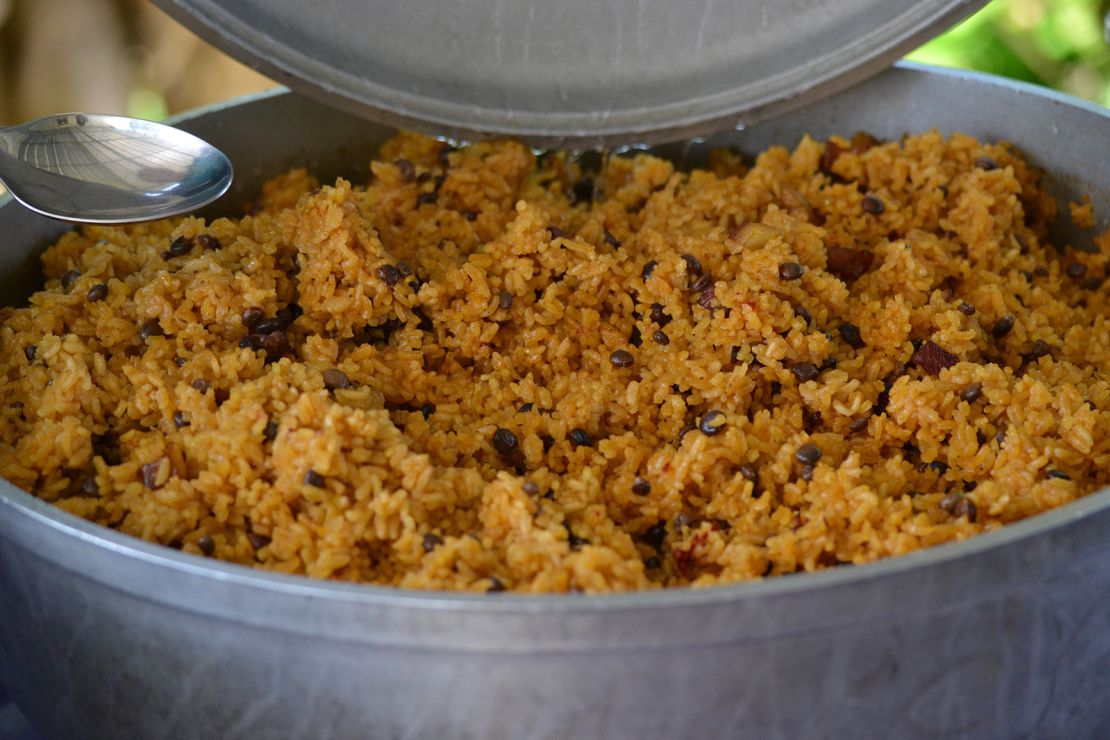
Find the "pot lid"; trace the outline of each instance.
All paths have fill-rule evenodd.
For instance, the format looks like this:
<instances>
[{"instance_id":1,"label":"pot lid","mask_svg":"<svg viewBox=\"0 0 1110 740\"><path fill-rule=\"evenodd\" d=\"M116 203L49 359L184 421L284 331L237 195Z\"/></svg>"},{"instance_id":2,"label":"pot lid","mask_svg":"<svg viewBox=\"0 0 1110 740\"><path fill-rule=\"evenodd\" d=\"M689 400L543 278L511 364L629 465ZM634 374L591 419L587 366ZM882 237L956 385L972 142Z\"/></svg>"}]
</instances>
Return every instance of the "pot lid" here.
<instances>
[{"instance_id":1,"label":"pot lid","mask_svg":"<svg viewBox=\"0 0 1110 740\"><path fill-rule=\"evenodd\" d=\"M275 79L331 105L393 125L459 138L496 134L515 135L535 144L586 147L659 143L753 123L843 89L886 67L896 58L984 5L986 0L553 0L546 2L507 0L154 0L159 6L211 43Z\"/></svg>"}]
</instances>

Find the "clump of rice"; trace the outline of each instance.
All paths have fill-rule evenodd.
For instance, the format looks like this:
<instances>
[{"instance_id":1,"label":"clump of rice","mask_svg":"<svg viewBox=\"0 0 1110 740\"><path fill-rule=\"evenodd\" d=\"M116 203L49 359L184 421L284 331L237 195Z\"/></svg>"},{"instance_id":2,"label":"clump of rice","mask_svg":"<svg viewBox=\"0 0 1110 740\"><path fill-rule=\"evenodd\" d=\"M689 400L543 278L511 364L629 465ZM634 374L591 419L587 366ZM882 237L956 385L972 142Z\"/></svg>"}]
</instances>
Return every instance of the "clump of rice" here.
<instances>
[{"instance_id":1,"label":"clump of rice","mask_svg":"<svg viewBox=\"0 0 1110 740\"><path fill-rule=\"evenodd\" d=\"M46 283L25 308L0 311L0 475L29 491L91 521L186 551L288 573L426 589L593 592L721 583L863 563L983 532L1067 503L1106 484L1110 473L1110 338L1106 303L1107 235L1090 254L1046 243L1056 205L1014 149L932 132L885 144L864 136L769 149L748 166L727 152L713 155L708 169L682 173L653 156L611 157L599 173L560 153L538 158L517 142L490 142L455 150L427 138L404 134L384 145L368 186L324 186L299 170L266 185L250 215L238 220L188 218L127 227L86 227L65 236L42 256Z\"/></svg>"}]
</instances>

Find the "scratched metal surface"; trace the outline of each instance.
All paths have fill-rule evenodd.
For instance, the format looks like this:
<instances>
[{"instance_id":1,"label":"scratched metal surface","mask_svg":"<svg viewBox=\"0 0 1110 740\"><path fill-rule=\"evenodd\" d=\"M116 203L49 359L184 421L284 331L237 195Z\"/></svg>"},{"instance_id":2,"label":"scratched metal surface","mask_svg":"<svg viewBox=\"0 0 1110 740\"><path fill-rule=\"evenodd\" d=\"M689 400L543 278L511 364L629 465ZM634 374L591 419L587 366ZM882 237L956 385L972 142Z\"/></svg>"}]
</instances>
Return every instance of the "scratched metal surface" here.
<instances>
[{"instance_id":1,"label":"scratched metal surface","mask_svg":"<svg viewBox=\"0 0 1110 740\"><path fill-rule=\"evenodd\" d=\"M755 122L843 89L885 68L897 57L984 5L986 0L573 0L522 2L514 0L331 0L154 0L158 5L212 43L279 81L329 104L389 124L460 138L492 133L516 135L538 145L557 144L587 147L671 141Z\"/></svg>"},{"instance_id":2,"label":"scratched metal surface","mask_svg":"<svg viewBox=\"0 0 1110 740\"><path fill-rule=\"evenodd\" d=\"M163 737L540 738L982 738L1110 738L1110 490L977 538L869 565L719 588L592 597L430 594L325 582L258 572L154 546L73 518L0 480L0 680L45 738ZM1110 188L1110 169L1090 153L1110 150L1110 120L1104 110L1047 92L982 76L902 67L799 112L750 129L663 151L694 164L710 147L733 144L749 156L772 143L793 144L807 130L817 136L866 129L885 139L930 127L1013 141L1046 171L1058 198ZM183 125L231 154L240 179L231 200L245 200L261 180L293 164L307 164L327 178L343 172L364 178L367 155L390 131L290 94L264 96L188 118ZM35 279L35 254L66 227L0 201L0 301L21 303Z\"/></svg>"}]
</instances>

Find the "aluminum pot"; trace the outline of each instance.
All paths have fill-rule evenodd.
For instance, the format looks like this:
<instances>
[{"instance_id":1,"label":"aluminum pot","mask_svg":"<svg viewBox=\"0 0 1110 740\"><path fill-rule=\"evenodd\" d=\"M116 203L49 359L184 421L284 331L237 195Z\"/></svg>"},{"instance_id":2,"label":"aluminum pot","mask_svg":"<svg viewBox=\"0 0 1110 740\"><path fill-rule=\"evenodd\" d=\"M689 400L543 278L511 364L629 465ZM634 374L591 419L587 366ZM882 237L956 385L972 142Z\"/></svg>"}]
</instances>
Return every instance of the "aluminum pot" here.
<instances>
[{"instance_id":1,"label":"aluminum pot","mask_svg":"<svg viewBox=\"0 0 1110 740\"><path fill-rule=\"evenodd\" d=\"M264 573L155 546L74 518L0 481L0 676L27 717L47 738L270 737L589 738L1110 737L1110 490L978 538L868 565L717 588L601 596L528 596L405 592ZM1105 111L1049 92L984 76L901 66L847 92L775 121L672 149L676 156L695 159L708 148L731 143L749 155L773 143L794 144L804 131L820 136L863 129L887 138L931 127L1012 141L1047 172L1058 197L1074 198L1084 191L1105 203L1110 173L1101 160L1110 147L1110 121ZM307 164L327 176L343 171L356 176L389 130L279 92L184 116L181 126L211 140L235 160L238 198L291 164ZM7 202L0 204L0 300L22 302L37 279L37 253L64 228Z\"/></svg>"}]
</instances>

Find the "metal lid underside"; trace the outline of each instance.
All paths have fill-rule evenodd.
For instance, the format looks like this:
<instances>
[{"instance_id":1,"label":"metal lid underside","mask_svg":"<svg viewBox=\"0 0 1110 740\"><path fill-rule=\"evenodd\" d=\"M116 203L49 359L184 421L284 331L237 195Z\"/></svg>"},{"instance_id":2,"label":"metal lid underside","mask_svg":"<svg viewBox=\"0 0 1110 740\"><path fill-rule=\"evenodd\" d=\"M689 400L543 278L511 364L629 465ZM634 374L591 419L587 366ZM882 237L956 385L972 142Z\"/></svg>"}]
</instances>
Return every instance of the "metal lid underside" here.
<instances>
[{"instance_id":1,"label":"metal lid underside","mask_svg":"<svg viewBox=\"0 0 1110 740\"><path fill-rule=\"evenodd\" d=\"M464 138L493 134L513 134L538 145L597 146L664 142L755 122L845 88L886 67L895 58L984 5L981 0L546 0L153 0L212 44L283 83L332 105L387 123L440 135Z\"/></svg>"}]
</instances>

